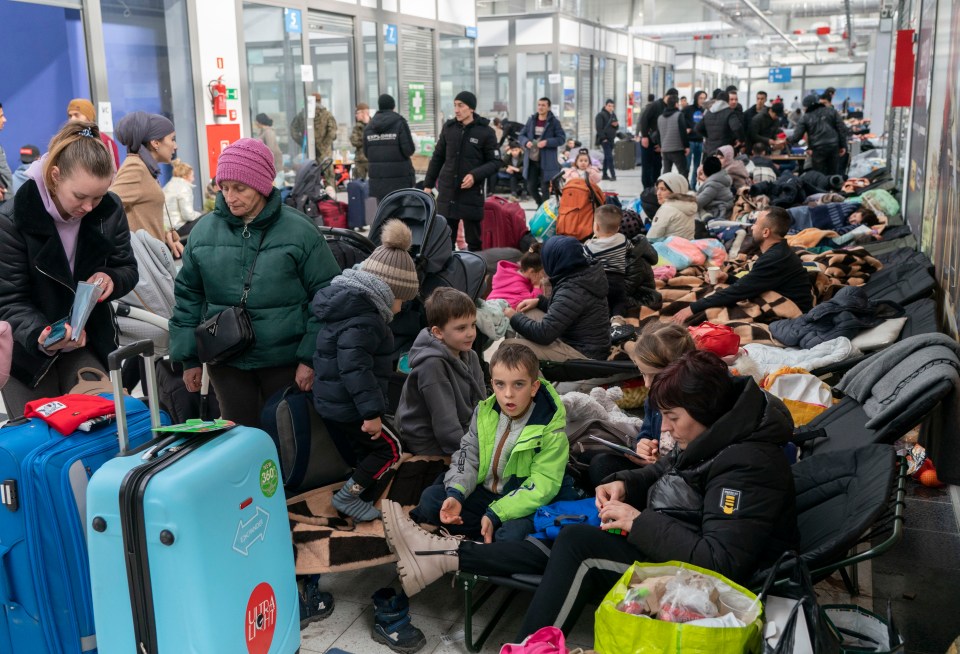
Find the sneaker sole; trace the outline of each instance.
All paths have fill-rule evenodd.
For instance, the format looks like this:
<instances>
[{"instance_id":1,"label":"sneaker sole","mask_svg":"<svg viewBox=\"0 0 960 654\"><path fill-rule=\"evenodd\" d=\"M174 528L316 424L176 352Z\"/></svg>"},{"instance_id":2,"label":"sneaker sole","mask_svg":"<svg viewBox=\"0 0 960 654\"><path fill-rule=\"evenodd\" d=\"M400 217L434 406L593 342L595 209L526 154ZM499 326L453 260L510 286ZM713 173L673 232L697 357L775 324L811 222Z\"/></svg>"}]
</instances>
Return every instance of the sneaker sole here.
<instances>
[{"instance_id":1,"label":"sneaker sole","mask_svg":"<svg viewBox=\"0 0 960 654\"><path fill-rule=\"evenodd\" d=\"M372 639L385 645L395 652L399 652L403 654L413 654L421 650L426 644L426 637L421 635L421 639L414 645L401 646L395 643L375 628L371 631Z\"/></svg>"},{"instance_id":2,"label":"sneaker sole","mask_svg":"<svg viewBox=\"0 0 960 654\"><path fill-rule=\"evenodd\" d=\"M400 519L397 515L398 511L402 512L402 507L386 499L382 505L383 521L386 540L390 549L398 557L397 569L403 589L407 596L411 597L423 590L425 586L422 582L422 574L415 556L406 545L402 538L394 539L392 534L398 534Z\"/></svg>"}]
</instances>

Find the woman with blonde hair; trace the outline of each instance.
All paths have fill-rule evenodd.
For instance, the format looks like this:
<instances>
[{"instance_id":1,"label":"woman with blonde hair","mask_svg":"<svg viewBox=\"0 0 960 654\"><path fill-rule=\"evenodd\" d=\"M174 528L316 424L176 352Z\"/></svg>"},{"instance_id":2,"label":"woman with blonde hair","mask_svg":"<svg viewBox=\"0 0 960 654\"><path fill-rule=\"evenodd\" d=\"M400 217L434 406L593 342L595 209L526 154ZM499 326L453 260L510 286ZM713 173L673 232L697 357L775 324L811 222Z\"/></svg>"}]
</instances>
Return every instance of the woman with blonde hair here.
<instances>
[{"instance_id":1,"label":"woman with blonde hair","mask_svg":"<svg viewBox=\"0 0 960 654\"><path fill-rule=\"evenodd\" d=\"M117 174L111 189L121 200L128 219L131 231L145 230L153 237L166 243L175 258L180 258L183 250L179 235L171 226L165 214L165 197L158 181L160 163L172 164L177 149L175 130L173 122L161 115L138 111L125 115L116 126L116 138L127 148L127 155Z\"/></svg>"},{"instance_id":2,"label":"woman with blonde hair","mask_svg":"<svg viewBox=\"0 0 960 654\"><path fill-rule=\"evenodd\" d=\"M26 401L65 394L76 383L78 370L87 366L106 371L107 355L118 347L116 323L109 300L129 294L138 281L137 265L129 243L129 228L120 198L108 191L114 176L113 158L100 139L97 126L89 121L69 122L51 139L48 152L27 169L28 181L23 184L13 200L0 207L0 319L11 323L14 339L11 379L1 393L9 415L21 416ZM57 324L70 314L78 282L98 283L103 292L83 330L76 338L70 324Z\"/></svg>"},{"instance_id":3,"label":"woman with blonde hair","mask_svg":"<svg viewBox=\"0 0 960 654\"><path fill-rule=\"evenodd\" d=\"M173 175L163 188L165 199L166 211L171 227L176 230L181 237L186 236L193 227L194 223L202 214L194 208L194 170L190 165L180 160L173 162Z\"/></svg>"},{"instance_id":4,"label":"woman with blonde hair","mask_svg":"<svg viewBox=\"0 0 960 654\"><path fill-rule=\"evenodd\" d=\"M695 343L686 328L673 323L654 322L645 326L636 341L627 344L625 349L643 377L646 388L651 388L654 380L661 371L688 352L696 349ZM661 448L661 427L662 419L659 409L648 400L644 401L644 420L635 444L636 457L627 457L616 454L599 453L591 459L589 473L592 486L599 486L609 475L654 463L659 459L659 451L672 449L668 442ZM673 441L668 435L666 441Z\"/></svg>"}]
</instances>

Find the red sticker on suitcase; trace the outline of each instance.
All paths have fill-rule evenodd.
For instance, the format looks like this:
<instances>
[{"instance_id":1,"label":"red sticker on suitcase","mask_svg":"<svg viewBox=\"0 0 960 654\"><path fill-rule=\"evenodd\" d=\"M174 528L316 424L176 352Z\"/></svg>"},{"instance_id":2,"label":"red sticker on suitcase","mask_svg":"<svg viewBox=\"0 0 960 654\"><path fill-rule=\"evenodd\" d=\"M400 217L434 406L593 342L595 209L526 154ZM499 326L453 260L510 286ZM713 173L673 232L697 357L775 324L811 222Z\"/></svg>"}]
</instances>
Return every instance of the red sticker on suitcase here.
<instances>
[{"instance_id":1,"label":"red sticker on suitcase","mask_svg":"<svg viewBox=\"0 0 960 654\"><path fill-rule=\"evenodd\" d=\"M276 599L272 587L264 581L254 589L248 601L245 619L246 643L249 654L267 654L272 643L276 626Z\"/></svg>"}]
</instances>

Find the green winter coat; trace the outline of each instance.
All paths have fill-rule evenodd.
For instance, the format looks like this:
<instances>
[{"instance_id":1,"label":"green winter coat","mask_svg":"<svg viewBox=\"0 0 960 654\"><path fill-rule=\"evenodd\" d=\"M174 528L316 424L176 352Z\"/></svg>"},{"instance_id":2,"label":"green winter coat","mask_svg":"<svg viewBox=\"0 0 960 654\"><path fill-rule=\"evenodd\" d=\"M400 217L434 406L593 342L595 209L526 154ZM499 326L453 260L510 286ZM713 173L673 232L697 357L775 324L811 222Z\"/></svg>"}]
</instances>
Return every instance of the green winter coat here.
<instances>
[{"instance_id":1,"label":"green winter coat","mask_svg":"<svg viewBox=\"0 0 960 654\"><path fill-rule=\"evenodd\" d=\"M256 265L247 302L256 338L252 347L228 364L233 367L248 370L302 363L312 368L319 323L310 310L310 303L318 290L327 286L340 270L326 242L309 219L298 211L281 203L279 190L273 189L262 212L247 226L230 212L221 192L217 197L214 211L200 218L190 235L183 257L183 266L176 279L175 290L176 305L170 322L171 358L188 368L199 366L194 330L198 324L222 310L239 304L250 265L260 243L263 231L267 229Z\"/></svg>"},{"instance_id":2,"label":"green winter coat","mask_svg":"<svg viewBox=\"0 0 960 654\"><path fill-rule=\"evenodd\" d=\"M541 386L534 398L534 410L509 454L503 477L507 487L517 487L489 505L487 512L501 522L529 516L541 506L551 503L561 487L569 456L569 444L566 434L566 412L559 395L549 382L540 378ZM452 455L450 468L443 479L448 495L462 501L484 482L488 475L493 474L492 463L496 441L500 410L495 395L482 401L476 408L469 431L462 437L460 449Z\"/></svg>"}]
</instances>

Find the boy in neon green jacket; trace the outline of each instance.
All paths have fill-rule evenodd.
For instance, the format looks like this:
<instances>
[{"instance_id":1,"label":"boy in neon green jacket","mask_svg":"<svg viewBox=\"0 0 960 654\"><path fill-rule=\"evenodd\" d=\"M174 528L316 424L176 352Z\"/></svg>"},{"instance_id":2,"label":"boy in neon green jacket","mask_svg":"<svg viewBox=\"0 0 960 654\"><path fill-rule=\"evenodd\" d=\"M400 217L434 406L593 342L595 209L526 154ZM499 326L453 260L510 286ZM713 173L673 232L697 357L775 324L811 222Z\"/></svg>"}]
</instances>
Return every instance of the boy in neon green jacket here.
<instances>
[{"instance_id":1,"label":"boy in neon green jacket","mask_svg":"<svg viewBox=\"0 0 960 654\"><path fill-rule=\"evenodd\" d=\"M533 351L523 344L507 342L491 358L490 365L494 395L482 401L475 410L470 428L461 440L460 449L452 455L451 465L442 482L427 488L423 493L419 505L410 514L415 521L445 526L451 533L491 542L495 540L520 540L533 531L531 515L540 507L553 501L561 487L568 458L569 446L565 432L567 416L559 395L548 382L538 377L539 363Z\"/></svg>"}]
</instances>

